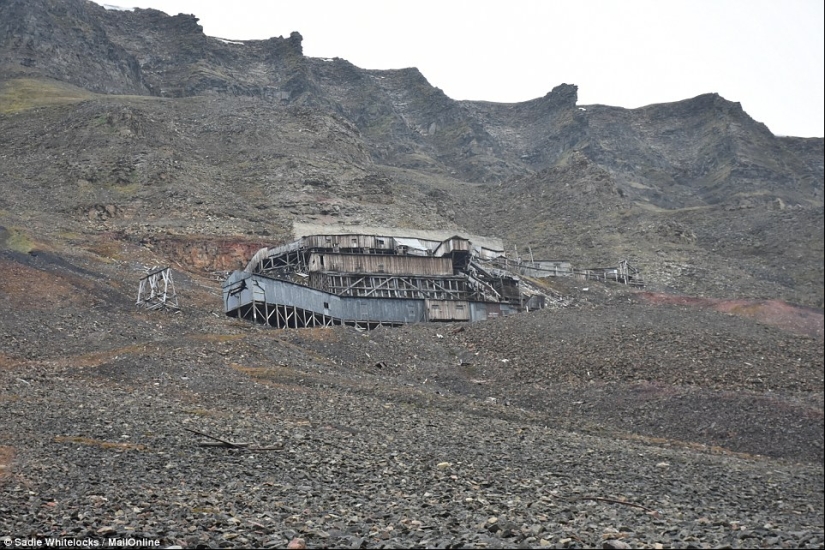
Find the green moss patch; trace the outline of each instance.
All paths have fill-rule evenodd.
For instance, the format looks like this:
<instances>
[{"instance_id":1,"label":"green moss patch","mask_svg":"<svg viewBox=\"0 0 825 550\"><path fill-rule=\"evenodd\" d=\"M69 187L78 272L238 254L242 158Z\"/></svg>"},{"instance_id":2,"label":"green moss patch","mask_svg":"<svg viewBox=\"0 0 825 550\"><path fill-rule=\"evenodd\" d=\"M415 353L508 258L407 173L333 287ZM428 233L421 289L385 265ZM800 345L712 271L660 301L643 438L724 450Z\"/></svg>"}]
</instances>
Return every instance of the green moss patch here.
<instances>
[{"instance_id":1,"label":"green moss patch","mask_svg":"<svg viewBox=\"0 0 825 550\"><path fill-rule=\"evenodd\" d=\"M70 84L56 81L25 78L9 80L0 87L0 113L5 114L18 112L38 107L74 103L93 98L95 94Z\"/></svg>"}]
</instances>

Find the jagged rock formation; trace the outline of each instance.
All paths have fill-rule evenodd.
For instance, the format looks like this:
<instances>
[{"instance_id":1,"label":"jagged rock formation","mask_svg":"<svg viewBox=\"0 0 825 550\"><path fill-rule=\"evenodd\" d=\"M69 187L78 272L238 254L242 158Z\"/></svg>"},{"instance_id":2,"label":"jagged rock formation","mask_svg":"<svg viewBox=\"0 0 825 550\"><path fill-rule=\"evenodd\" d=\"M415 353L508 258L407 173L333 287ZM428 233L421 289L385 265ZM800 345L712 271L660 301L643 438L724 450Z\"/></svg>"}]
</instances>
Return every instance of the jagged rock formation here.
<instances>
[{"instance_id":1,"label":"jagged rock formation","mask_svg":"<svg viewBox=\"0 0 825 550\"><path fill-rule=\"evenodd\" d=\"M157 10L111 11L91 2L82 1L37 0L30 2L8 0L0 4L4 25L0 38L4 69L23 75L36 74L71 83L90 91L109 94L129 94L178 97L195 95L207 91L268 97L277 95L281 88L275 89L268 85L272 79L288 80L290 60L301 58L301 35L295 32L287 39L279 38L245 43L245 50L254 50L252 54L237 55L231 44L205 35L195 16L181 14L171 17ZM256 65L266 65L263 70Z\"/></svg>"},{"instance_id":2,"label":"jagged rock formation","mask_svg":"<svg viewBox=\"0 0 825 550\"><path fill-rule=\"evenodd\" d=\"M822 257L823 140L775 136L735 104L715 94L632 110L600 105L577 105L577 86L563 83L541 98L515 104L452 100L415 69L380 71L361 69L342 59L316 59L303 56L300 35L240 42L205 36L194 15L169 16L156 10L111 11L85 0L1 0L0 5L0 63L2 124L4 211L44 218L41 231L48 231L48 213L60 212L68 224L90 222L138 241L157 232L284 238L292 221L363 223L383 225L465 227L481 233L498 234L537 253L597 263L628 254L658 273L661 285L681 290L729 291L822 304ZM698 271L710 278L707 285L673 274ZM719 286L710 279L731 266L731 252L736 266ZM764 226L763 239L733 237ZM666 237L675 223L686 239ZM50 188L49 196L38 196L36 189Z\"/></svg>"}]
</instances>

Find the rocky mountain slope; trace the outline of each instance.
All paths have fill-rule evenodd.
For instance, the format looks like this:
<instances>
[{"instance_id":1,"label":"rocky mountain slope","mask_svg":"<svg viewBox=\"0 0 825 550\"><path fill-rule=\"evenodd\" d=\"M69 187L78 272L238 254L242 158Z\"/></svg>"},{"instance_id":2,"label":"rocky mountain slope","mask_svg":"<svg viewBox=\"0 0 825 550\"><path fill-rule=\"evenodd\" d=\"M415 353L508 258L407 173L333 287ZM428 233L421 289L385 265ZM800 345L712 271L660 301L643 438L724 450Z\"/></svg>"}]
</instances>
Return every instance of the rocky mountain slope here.
<instances>
[{"instance_id":1,"label":"rocky mountain slope","mask_svg":"<svg viewBox=\"0 0 825 550\"><path fill-rule=\"evenodd\" d=\"M205 36L195 17L148 10L110 11L85 0L0 0L0 461L0 532L23 536L141 536L183 546L284 546L291 538L304 537L310 547L436 547L823 547L823 140L775 136L736 105L715 94L633 110L577 103L577 87L562 83L541 98L518 104L453 101L415 69L372 72L341 60L303 57L300 35L239 43ZM417 325L365 333L346 327L282 332L224 318L219 283L258 248L287 241L293 222L456 229L504 238L508 249L589 267L628 259L641 269L648 286L643 293L616 285L559 280L544 283L567 298L567 306L474 325ZM138 279L153 265L172 265L183 310L177 314L134 310ZM201 447L187 428L272 448L267 451Z\"/></svg>"},{"instance_id":2,"label":"rocky mountain slope","mask_svg":"<svg viewBox=\"0 0 825 550\"><path fill-rule=\"evenodd\" d=\"M86 1L5 1L0 4L4 179L12 183L3 208L15 217L32 205L35 212L61 212L70 224L106 221L109 228L142 239L159 229L191 236L203 233L202 218L221 234L282 238L292 220L429 227L460 227L507 238L509 245L537 253L595 265L629 257L647 271L650 284L690 292L786 299L822 307L823 140L774 136L735 104L712 93L680 102L635 109L577 105L576 86L561 84L542 98L518 104L453 101L414 69L369 72L340 59L304 58L299 34L262 41L232 42L205 36L193 15L168 16L155 10L111 11ZM43 200L59 197L60 207L37 204L29 186L53 189ZM746 234L751 227L765 228L756 236ZM698 281L682 272L701 272ZM157 219L146 227L133 221Z\"/></svg>"}]
</instances>

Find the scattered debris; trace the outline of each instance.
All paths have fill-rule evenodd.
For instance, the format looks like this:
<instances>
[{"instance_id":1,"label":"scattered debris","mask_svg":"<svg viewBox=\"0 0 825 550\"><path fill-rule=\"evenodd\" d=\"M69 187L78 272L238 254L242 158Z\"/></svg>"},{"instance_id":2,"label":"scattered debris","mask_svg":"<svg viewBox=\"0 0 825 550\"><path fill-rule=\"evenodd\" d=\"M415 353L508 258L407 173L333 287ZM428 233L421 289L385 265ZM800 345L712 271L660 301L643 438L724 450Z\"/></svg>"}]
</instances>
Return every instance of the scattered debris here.
<instances>
[{"instance_id":1,"label":"scattered debris","mask_svg":"<svg viewBox=\"0 0 825 550\"><path fill-rule=\"evenodd\" d=\"M222 447L241 450L256 451L271 451L282 450L282 447L261 447L253 446L249 443L243 442L233 442L192 429L184 427L184 430L214 440L210 442L200 442L198 446L207 447Z\"/></svg>"},{"instance_id":2,"label":"scattered debris","mask_svg":"<svg viewBox=\"0 0 825 550\"><path fill-rule=\"evenodd\" d=\"M245 448L250 446L250 443L243 443L233 442L220 438L189 428L183 428L188 431L215 441L209 442L201 442L199 446L211 446L235 448Z\"/></svg>"},{"instance_id":3,"label":"scattered debris","mask_svg":"<svg viewBox=\"0 0 825 550\"><path fill-rule=\"evenodd\" d=\"M614 504L619 504L635 508L641 509L652 515L658 517L659 513L655 510L638 504L626 501L615 499L600 497L595 497L585 496L583 497L579 497L568 499L572 501L592 501L609 503Z\"/></svg>"}]
</instances>

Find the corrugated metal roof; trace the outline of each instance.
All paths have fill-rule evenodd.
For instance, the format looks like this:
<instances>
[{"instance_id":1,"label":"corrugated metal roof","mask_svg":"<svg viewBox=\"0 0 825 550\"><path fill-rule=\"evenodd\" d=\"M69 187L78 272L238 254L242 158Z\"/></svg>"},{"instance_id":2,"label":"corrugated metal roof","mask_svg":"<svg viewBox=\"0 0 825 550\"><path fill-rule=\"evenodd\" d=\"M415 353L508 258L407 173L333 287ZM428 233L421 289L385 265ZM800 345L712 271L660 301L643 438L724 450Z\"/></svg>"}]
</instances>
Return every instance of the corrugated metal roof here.
<instances>
[{"instance_id":1,"label":"corrugated metal roof","mask_svg":"<svg viewBox=\"0 0 825 550\"><path fill-rule=\"evenodd\" d=\"M355 226L338 224L328 224L297 222L293 222L293 235L297 238L310 235L353 234L382 235L388 237L394 237L399 236L409 238L416 238L437 241L442 241L457 236L468 239L474 244L482 246L487 249L497 251L504 251L503 243L501 239L470 234L456 229L428 230L391 227L387 227L360 225Z\"/></svg>"},{"instance_id":2,"label":"corrugated metal roof","mask_svg":"<svg viewBox=\"0 0 825 550\"><path fill-rule=\"evenodd\" d=\"M404 238L394 237L395 245L402 246L406 246L407 248L425 251L429 249L420 240L411 238Z\"/></svg>"}]
</instances>

